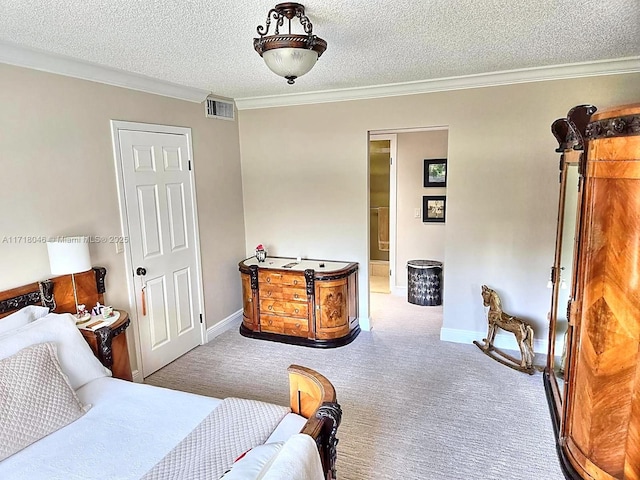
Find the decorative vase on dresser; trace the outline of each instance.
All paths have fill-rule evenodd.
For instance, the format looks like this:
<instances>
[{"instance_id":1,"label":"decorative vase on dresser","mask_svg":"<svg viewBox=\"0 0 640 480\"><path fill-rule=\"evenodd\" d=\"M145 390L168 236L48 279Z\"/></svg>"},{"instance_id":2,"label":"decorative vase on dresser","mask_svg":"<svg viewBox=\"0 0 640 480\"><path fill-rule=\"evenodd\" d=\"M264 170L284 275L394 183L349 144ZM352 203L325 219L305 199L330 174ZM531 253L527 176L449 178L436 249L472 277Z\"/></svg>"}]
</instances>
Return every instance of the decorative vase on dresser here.
<instances>
[{"instance_id":1,"label":"decorative vase on dresser","mask_svg":"<svg viewBox=\"0 0 640 480\"><path fill-rule=\"evenodd\" d=\"M267 256L267 252L262 245L263 244L259 244L255 251L255 258L256 258L258 262L263 262L265 261Z\"/></svg>"},{"instance_id":2,"label":"decorative vase on dresser","mask_svg":"<svg viewBox=\"0 0 640 480\"><path fill-rule=\"evenodd\" d=\"M563 470L567 479L640 480L640 104L616 107L595 113L595 107L584 105L571 110L567 118L555 121L552 130L559 142L561 179L555 261L552 270L552 306L550 320L548 363L543 377L557 439L557 447ZM563 280L570 282L571 288L564 293L560 286ZM566 347L566 360L559 356Z\"/></svg>"},{"instance_id":3,"label":"decorative vase on dresser","mask_svg":"<svg viewBox=\"0 0 640 480\"><path fill-rule=\"evenodd\" d=\"M354 340L360 332L358 321L358 263L315 260L297 260L293 258L271 257L265 262L259 262L255 256L238 263L242 282L243 306L243 322L239 330L243 336L313 347L327 348L343 346Z\"/></svg>"}]
</instances>

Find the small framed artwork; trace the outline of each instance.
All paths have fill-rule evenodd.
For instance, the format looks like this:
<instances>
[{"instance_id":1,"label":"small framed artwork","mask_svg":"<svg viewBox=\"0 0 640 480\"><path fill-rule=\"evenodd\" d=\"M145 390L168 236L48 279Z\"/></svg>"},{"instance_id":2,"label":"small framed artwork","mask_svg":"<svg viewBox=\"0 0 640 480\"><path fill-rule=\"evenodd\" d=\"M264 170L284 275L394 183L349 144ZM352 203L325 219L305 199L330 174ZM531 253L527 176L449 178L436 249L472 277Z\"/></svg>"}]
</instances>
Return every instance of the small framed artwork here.
<instances>
[{"instance_id":1,"label":"small framed artwork","mask_svg":"<svg viewBox=\"0 0 640 480\"><path fill-rule=\"evenodd\" d=\"M446 187L447 167L447 158L443 159L424 159L424 187Z\"/></svg>"},{"instance_id":2,"label":"small framed artwork","mask_svg":"<svg viewBox=\"0 0 640 480\"><path fill-rule=\"evenodd\" d=\"M445 222L446 204L446 196L443 195L439 196L423 196L423 206L422 210L423 214L423 222L443 223Z\"/></svg>"}]
</instances>

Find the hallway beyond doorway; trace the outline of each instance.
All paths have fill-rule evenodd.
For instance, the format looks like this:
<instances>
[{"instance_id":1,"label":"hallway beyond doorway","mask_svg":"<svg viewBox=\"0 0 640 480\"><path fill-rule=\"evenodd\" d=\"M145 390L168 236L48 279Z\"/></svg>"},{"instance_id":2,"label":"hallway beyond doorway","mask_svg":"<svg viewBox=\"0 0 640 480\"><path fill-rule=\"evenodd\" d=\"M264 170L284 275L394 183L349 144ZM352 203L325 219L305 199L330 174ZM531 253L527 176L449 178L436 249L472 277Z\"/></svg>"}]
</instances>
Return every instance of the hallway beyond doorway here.
<instances>
[{"instance_id":1,"label":"hallway beyond doorway","mask_svg":"<svg viewBox=\"0 0 640 480\"><path fill-rule=\"evenodd\" d=\"M389 270L389 262L385 261L371 260L369 268L370 274L370 291L374 293L390 293Z\"/></svg>"}]
</instances>

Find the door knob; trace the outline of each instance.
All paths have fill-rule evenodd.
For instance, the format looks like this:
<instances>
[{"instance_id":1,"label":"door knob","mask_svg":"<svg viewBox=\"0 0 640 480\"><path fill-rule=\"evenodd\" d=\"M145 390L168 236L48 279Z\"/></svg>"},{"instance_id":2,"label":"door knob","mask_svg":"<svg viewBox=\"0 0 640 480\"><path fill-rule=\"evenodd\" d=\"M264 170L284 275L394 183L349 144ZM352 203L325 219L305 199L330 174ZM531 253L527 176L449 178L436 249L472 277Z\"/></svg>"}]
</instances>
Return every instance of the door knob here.
<instances>
[{"instance_id":1,"label":"door knob","mask_svg":"<svg viewBox=\"0 0 640 480\"><path fill-rule=\"evenodd\" d=\"M143 267L138 267L136 270L136 274L139 276L145 276L146 274L147 273L145 268Z\"/></svg>"}]
</instances>

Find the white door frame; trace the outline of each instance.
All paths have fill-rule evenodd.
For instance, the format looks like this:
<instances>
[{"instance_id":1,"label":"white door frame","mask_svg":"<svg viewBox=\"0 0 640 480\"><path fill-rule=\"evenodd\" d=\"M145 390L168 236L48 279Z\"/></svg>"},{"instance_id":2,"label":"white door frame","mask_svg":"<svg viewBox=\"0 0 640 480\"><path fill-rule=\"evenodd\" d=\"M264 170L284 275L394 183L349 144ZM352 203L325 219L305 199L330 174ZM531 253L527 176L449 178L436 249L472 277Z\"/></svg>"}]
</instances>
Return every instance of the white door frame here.
<instances>
[{"instance_id":1,"label":"white door frame","mask_svg":"<svg viewBox=\"0 0 640 480\"><path fill-rule=\"evenodd\" d=\"M120 150L119 133L122 130L157 133L185 135L188 143L188 153L191 166L189 178L192 192L192 202L190 206L194 220L194 235L195 249L197 297L198 306L202 319L200 326L200 345L206 343L206 323L204 303L202 271L200 249L195 180L194 174L195 170L193 154L191 128L123 121L111 120L112 142L113 146L120 217L123 238L130 238L129 226L127 214L122 157ZM138 368L134 373L134 381L142 381L141 348L138 320L140 312L137 312L137 296L140 292L136 290L134 266L132 260L130 242L125 242L124 247L124 256L130 312L135 312L131 321L136 325L134 329L136 364Z\"/></svg>"},{"instance_id":2,"label":"white door frame","mask_svg":"<svg viewBox=\"0 0 640 480\"><path fill-rule=\"evenodd\" d=\"M396 284L396 252L397 244L396 239L397 231L397 227L396 223L397 219L397 135L392 133L380 134L370 133L369 137L369 141L387 140L390 141L390 156L391 160L390 169L389 227L389 266L390 270L389 285L391 294L398 295ZM368 260L370 262L370 251ZM369 238L369 246L371 240Z\"/></svg>"}]
</instances>

